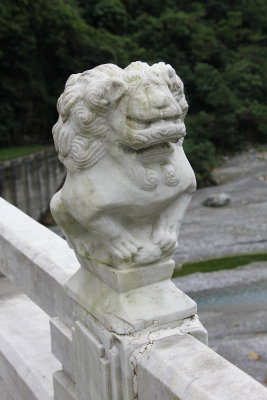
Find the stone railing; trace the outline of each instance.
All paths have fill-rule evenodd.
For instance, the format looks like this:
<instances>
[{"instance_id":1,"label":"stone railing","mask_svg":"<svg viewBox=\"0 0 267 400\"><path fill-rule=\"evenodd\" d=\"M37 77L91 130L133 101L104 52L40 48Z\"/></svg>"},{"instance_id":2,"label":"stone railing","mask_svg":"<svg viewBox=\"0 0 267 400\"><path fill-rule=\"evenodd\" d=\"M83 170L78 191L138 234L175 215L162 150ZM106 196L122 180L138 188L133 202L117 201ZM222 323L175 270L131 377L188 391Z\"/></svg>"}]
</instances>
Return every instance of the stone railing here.
<instances>
[{"instance_id":1,"label":"stone railing","mask_svg":"<svg viewBox=\"0 0 267 400\"><path fill-rule=\"evenodd\" d=\"M28 296L8 291L8 282L5 277L0 296L0 374L12 399L29 400L33 399L78 400L121 400L178 399L182 400L207 399L263 400L267 398L267 390L259 383L208 348L206 344L206 333L195 314L196 310L188 298L191 316L184 316L181 308L177 310L177 319L169 324L165 315L166 322L158 325L154 318L145 326L144 320L146 304L131 304L131 312L140 328L136 329L121 321L120 329L128 327L129 332L115 332L96 320L88 310L92 305L85 299L100 288L88 283L75 295L74 285L80 266L74 254L65 241L1 198L0 203L0 268L3 274ZM146 293L157 290L154 294L155 304L160 290L149 283L145 288ZM130 297L135 290L120 292L122 302ZM102 286L102 292L97 293L99 304L106 295ZM49 318L50 322L52 355L50 351ZM156 312L150 303L149 307L151 315ZM145 295L139 290L138 294L142 299ZM114 308L114 319L119 318ZM83 271L84 283L88 279ZM97 301L93 307L98 308ZM159 311L158 318L162 317Z\"/></svg>"}]
</instances>

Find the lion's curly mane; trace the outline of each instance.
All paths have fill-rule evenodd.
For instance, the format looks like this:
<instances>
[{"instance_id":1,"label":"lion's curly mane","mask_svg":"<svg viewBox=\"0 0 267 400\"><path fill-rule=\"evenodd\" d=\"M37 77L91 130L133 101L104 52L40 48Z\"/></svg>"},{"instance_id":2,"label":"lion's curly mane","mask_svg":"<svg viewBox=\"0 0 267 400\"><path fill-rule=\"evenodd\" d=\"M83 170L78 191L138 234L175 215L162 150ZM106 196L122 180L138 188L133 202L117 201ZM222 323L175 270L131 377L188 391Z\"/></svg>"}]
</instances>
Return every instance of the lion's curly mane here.
<instances>
[{"instance_id":1,"label":"lion's curly mane","mask_svg":"<svg viewBox=\"0 0 267 400\"><path fill-rule=\"evenodd\" d=\"M67 169L72 171L77 169L81 169L93 166L105 152L105 148L103 140L107 132L106 115L106 109L108 104L107 87L107 82L109 78L119 75L121 68L111 64L106 64L84 72L71 75L66 83L64 91L58 100L57 107L59 118L52 131L56 149L59 154L60 161L65 165Z\"/></svg>"},{"instance_id":2,"label":"lion's curly mane","mask_svg":"<svg viewBox=\"0 0 267 400\"><path fill-rule=\"evenodd\" d=\"M171 66L161 62L150 67L148 64L140 62L133 62L124 70L112 64L106 64L84 72L71 75L66 83L64 91L58 100L57 107L59 118L52 131L56 149L60 160L66 167L70 171L81 169L89 168L96 164L106 151L106 145L105 138L108 132L107 115L107 108L110 102L110 85L113 80L117 78L125 83L125 93L127 90L127 86L132 84L131 80L135 72L146 68L146 74L151 75L151 79L156 76L160 76L169 87L177 102L185 101L182 82Z\"/></svg>"}]
</instances>

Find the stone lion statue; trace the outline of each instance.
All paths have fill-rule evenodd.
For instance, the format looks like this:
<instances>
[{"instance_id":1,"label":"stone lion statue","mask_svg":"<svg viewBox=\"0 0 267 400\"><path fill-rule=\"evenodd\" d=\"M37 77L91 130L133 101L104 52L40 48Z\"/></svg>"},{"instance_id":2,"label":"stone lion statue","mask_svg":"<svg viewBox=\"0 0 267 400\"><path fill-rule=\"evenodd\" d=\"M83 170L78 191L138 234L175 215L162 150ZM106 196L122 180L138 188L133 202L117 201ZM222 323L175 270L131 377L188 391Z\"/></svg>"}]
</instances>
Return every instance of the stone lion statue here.
<instances>
[{"instance_id":1,"label":"stone lion statue","mask_svg":"<svg viewBox=\"0 0 267 400\"><path fill-rule=\"evenodd\" d=\"M65 89L58 101L59 118L53 129L54 142L60 161L67 167L67 177L62 189L55 194L51 202L51 210L56 221L61 227L70 245L75 251L76 255L117 268L125 268L152 263L169 258L177 246L177 239L183 216L196 186L194 173L183 152L182 143L186 132L184 121L188 108L183 89L183 83L171 66L161 62L151 66L142 62L133 62L125 70L111 64L102 65L82 73L71 75L66 84Z\"/></svg>"}]
</instances>

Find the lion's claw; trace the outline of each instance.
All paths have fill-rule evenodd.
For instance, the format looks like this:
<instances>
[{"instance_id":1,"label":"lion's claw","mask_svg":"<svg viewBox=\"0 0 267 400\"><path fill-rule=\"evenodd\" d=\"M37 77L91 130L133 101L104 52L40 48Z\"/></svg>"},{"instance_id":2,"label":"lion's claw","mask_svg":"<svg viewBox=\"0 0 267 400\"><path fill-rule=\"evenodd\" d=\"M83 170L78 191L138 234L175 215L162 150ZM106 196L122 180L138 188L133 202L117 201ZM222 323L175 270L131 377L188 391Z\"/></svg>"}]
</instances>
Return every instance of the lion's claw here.
<instances>
[{"instance_id":1,"label":"lion's claw","mask_svg":"<svg viewBox=\"0 0 267 400\"><path fill-rule=\"evenodd\" d=\"M156 245L158 245L161 249L163 254L164 253L171 254L178 247L177 236L176 232L174 229L170 229L166 230L161 229L157 231L157 232L154 239Z\"/></svg>"},{"instance_id":2,"label":"lion's claw","mask_svg":"<svg viewBox=\"0 0 267 400\"><path fill-rule=\"evenodd\" d=\"M113 249L110 249L110 253L111 257L117 261L131 261L133 260L135 256L142 247L142 246L137 240L136 242L133 238L129 238L125 239L125 238L121 240L116 240L116 241L113 245Z\"/></svg>"}]
</instances>

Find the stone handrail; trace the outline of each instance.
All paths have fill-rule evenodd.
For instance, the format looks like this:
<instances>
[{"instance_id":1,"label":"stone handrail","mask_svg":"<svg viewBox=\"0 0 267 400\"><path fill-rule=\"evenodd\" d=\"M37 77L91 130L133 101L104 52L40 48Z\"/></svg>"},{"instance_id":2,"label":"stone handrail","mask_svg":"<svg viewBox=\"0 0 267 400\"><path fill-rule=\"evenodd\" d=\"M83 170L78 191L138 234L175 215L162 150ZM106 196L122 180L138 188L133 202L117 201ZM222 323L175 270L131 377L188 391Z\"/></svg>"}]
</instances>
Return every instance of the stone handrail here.
<instances>
[{"instance_id":1,"label":"stone handrail","mask_svg":"<svg viewBox=\"0 0 267 400\"><path fill-rule=\"evenodd\" d=\"M136 379L136 390L139 400L155 399L156 400L171 400L175 399L184 400L262 400L267 399L267 390L250 376L245 373L209 348L191 335L181 335L181 333L176 335L153 341L152 338L149 346L141 348L134 352L131 358L133 363Z\"/></svg>"},{"instance_id":2,"label":"stone handrail","mask_svg":"<svg viewBox=\"0 0 267 400\"><path fill-rule=\"evenodd\" d=\"M79 264L71 249L67 245L65 241L57 235L37 222L0 197L0 243L1 247L0 256L0 271L13 282L20 290L26 294L46 313L51 317L62 315L67 316L70 312L71 304L69 298L64 291L64 283L79 269Z\"/></svg>"},{"instance_id":3,"label":"stone handrail","mask_svg":"<svg viewBox=\"0 0 267 400\"><path fill-rule=\"evenodd\" d=\"M69 249L66 242L4 200L0 198L0 270L22 291L26 294L50 316L52 352L63 366L61 371L50 370L54 375L54 395L50 397L37 388L31 398L33 382L29 382L22 374L7 377L15 387L19 387L16 380L23 381L24 386L29 386L31 390L20 391L19 395L22 400L36 399L75 400L91 399L98 400L130 400L137 399L141 400L158 399L200 400L205 399L228 400L232 399L245 400L263 400L267 398L267 390L252 378L215 353L204 344L206 337L197 317L183 318L179 323L148 327L129 334L120 334L111 331L89 314L78 297L71 294L68 282L78 271L79 265L73 251ZM6 365L5 360L0 356L0 372ZM9 363L14 363L13 370L18 370L15 357Z\"/></svg>"}]
</instances>

